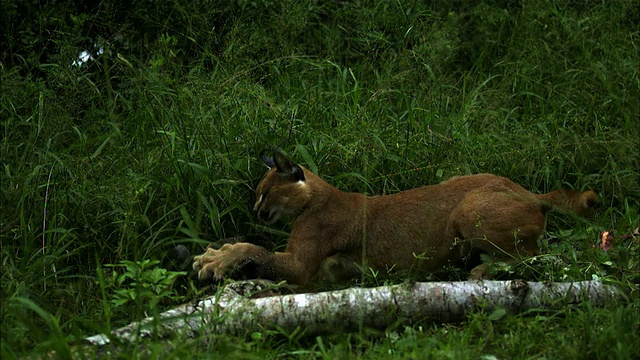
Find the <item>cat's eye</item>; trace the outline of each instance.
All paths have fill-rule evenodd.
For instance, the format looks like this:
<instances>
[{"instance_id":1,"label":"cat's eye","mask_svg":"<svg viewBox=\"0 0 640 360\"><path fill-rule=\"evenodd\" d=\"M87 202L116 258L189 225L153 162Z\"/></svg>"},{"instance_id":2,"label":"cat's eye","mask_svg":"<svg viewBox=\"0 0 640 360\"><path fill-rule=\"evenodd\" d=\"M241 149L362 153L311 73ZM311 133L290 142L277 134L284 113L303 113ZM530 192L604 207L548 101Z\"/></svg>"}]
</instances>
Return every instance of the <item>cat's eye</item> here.
<instances>
[{"instance_id":1,"label":"cat's eye","mask_svg":"<svg viewBox=\"0 0 640 360\"><path fill-rule=\"evenodd\" d=\"M260 198L259 202L261 203L266 200L267 195L269 191L270 190L265 191L260 197Z\"/></svg>"}]
</instances>

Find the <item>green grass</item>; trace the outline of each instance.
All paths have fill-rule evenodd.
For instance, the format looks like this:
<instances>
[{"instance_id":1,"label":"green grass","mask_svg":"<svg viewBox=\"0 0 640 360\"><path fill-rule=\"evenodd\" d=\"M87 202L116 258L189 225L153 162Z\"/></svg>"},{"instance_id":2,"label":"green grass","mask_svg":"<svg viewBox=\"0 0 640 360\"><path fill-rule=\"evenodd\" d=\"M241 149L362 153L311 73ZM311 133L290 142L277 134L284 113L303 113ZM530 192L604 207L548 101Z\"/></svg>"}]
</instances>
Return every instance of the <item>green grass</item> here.
<instances>
[{"instance_id":1,"label":"green grass","mask_svg":"<svg viewBox=\"0 0 640 360\"><path fill-rule=\"evenodd\" d=\"M0 240L2 244L1 287L2 358L35 357L54 350L64 353L75 339L122 326L151 312L148 301L115 305L118 287L111 282L112 264L158 260L171 270L170 253L180 243L196 254L208 243L236 235L262 235L270 248L284 246L287 226L264 227L252 214L253 190L264 171L258 152L277 145L340 189L375 194L389 193L441 181L455 175L489 172L509 177L534 192L545 192L562 187L597 190L600 207L592 219L553 214L542 242L546 254L536 265L517 264L509 275L544 281L599 279L618 285L629 294L629 301L597 310L586 303L559 312L516 315L495 319L489 314L474 314L462 324L428 324L314 338L298 334L253 333L242 339L228 336L147 344L152 358L205 358L213 354L233 358L518 358L639 358L640 246L638 238L620 239L608 253L593 247L603 229L627 235L640 225L640 63L638 55L640 12L633 1L451 3L410 1L320 2L293 0L280 2L237 2L221 5L196 2L149 7L139 2L122 9L103 3L92 12L65 1L40 7L4 1L0 93L0 119L2 123ZM184 280L171 291L157 294L158 311L204 294ZM78 51L91 46L91 40L106 48L98 60L81 67L70 66ZM128 358L143 354L127 349Z\"/></svg>"}]
</instances>

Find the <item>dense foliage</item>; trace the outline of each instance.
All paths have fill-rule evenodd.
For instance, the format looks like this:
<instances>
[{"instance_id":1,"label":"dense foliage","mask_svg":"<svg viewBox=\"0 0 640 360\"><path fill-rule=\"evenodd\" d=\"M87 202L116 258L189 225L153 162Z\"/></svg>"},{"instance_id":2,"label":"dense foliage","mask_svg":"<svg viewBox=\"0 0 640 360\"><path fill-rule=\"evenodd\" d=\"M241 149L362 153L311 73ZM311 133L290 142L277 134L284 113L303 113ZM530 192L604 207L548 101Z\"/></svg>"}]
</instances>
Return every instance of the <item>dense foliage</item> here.
<instances>
[{"instance_id":1,"label":"dense foliage","mask_svg":"<svg viewBox=\"0 0 640 360\"><path fill-rule=\"evenodd\" d=\"M135 291L153 289L180 274L148 270L181 243L197 254L206 243L235 235L261 235L270 246L283 246L287 227L268 228L258 223L250 210L253 189L264 170L257 153L276 145L341 189L381 194L437 182L455 175L490 172L509 177L532 191L543 192L562 187L597 190L601 207L592 220L559 215L550 219L549 234L542 240L553 259L528 276L537 280L580 280L598 278L618 284L631 294L629 303L533 318L513 317L494 325L493 318L481 314L458 327L408 328L379 335L357 334L341 340L255 335L245 344L225 338L176 350L193 354L203 349L239 356L272 356L286 352L302 357L421 356L476 358L485 353L507 358L536 353L552 358L584 354L593 357L638 357L638 295L640 248L638 237L621 237L607 253L594 246L602 229L630 235L640 222L640 60L640 7L637 1L314 1L310 0L258 1L2 1L0 15L0 119L3 128L0 219L2 250L2 358L53 350L64 351L69 340L130 322L159 306L183 301L184 296L162 288L152 300L136 300ZM552 334L560 339L523 346L536 334ZM197 296L191 287L185 296Z\"/></svg>"}]
</instances>

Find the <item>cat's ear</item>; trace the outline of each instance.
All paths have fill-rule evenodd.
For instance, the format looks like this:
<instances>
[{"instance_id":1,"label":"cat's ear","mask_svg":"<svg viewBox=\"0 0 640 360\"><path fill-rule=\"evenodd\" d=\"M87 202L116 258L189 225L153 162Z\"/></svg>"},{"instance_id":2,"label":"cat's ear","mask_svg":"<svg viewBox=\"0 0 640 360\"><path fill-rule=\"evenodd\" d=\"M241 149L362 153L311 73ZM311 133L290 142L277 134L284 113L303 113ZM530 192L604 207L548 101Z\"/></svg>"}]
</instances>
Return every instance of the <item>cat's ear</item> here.
<instances>
[{"instance_id":1,"label":"cat's ear","mask_svg":"<svg viewBox=\"0 0 640 360\"><path fill-rule=\"evenodd\" d=\"M267 167L272 168L276 167L276 164L273 157L267 155L266 151L262 151L259 156L263 162Z\"/></svg>"},{"instance_id":2,"label":"cat's ear","mask_svg":"<svg viewBox=\"0 0 640 360\"><path fill-rule=\"evenodd\" d=\"M276 149L274 153L273 159L278 172L291 175L296 181L304 181L305 177L304 172L300 166L292 162L288 157L278 150Z\"/></svg>"}]
</instances>

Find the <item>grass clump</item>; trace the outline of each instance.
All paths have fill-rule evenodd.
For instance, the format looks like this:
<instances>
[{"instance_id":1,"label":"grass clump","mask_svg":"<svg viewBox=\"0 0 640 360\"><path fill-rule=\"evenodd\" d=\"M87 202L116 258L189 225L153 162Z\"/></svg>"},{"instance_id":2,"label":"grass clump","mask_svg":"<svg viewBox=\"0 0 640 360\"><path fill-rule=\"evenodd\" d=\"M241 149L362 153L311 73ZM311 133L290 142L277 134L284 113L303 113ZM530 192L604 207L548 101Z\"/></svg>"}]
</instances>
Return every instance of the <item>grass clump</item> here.
<instances>
[{"instance_id":1,"label":"grass clump","mask_svg":"<svg viewBox=\"0 0 640 360\"><path fill-rule=\"evenodd\" d=\"M638 237L623 238L640 225L638 211L640 195L640 104L638 7L629 1L545 2L318 2L295 0L280 2L262 1L121 4L61 1L42 5L3 1L0 69L1 177L2 308L2 358L38 356L53 350L70 355L72 340L114 328L201 294L189 281L176 281L173 292L151 295L151 301L114 306L118 292L102 276L117 264L154 264L170 273L184 270L166 261L178 244L197 254L205 244L236 235L263 236L267 247L283 246L287 228L261 226L250 211L254 187L264 170L256 154L277 144L340 189L374 194L391 193L465 174L488 172L509 177L532 191L543 192L562 187L597 190L601 207L594 218L583 220L561 215L551 217L543 242L546 253L535 265L521 264L507 271L545 281L600 279L617 284L629 293L629 302L597 310L585 304L559 312L500 317L479 313L460 325L430 324L381 332L308 338L300 334L256 333L241 341L234 337L148 345L152 357L198 357L214 352L227 357L373 358L380 357L469 358L576 357L637 358L639 260ZM604 229L620 235L608 253L593 247ZM73 64L82 50L93 56L91 61Z\"/></svg>"}]
</instances>

